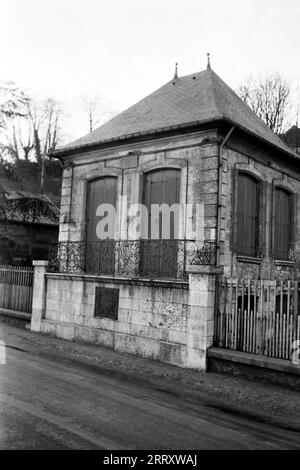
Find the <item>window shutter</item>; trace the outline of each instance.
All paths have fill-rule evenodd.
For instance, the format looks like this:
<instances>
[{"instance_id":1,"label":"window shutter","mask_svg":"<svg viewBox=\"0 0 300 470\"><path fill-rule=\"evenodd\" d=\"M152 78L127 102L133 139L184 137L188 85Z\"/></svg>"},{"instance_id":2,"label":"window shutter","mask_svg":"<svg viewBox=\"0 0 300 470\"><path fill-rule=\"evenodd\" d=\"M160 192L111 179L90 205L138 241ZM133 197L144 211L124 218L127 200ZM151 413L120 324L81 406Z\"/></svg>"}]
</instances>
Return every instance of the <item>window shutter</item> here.
<instances>
[{"instance_id":1,"label":"window shutter","mask_svg":"<svg viewBox=\"0 0 300 470\"><path fill-rule=\"evenodd\" d=\"M86 272L97 274L114 274L115 252L114 240L110 239L99 240L96 231L97 224L101 219L96 213L97 209L100 204L110 204L116 207L117 189L117 177L104 177L90 182L88 183L87 194L87 207L86 212L87 216L86 239L86 261L85 268ZM112 233L114 233L114 228L112 228Z\"/></svg>"},{"instance_id":2,"label":"window shutter","mask_svg":"<svg viewBox=\"0 0 300 470\"><path fill-rule=\"evenodd\" d=\"M237 233L238 219L237 215L238 193L238 170L233 168L232 173L232 189L233 187L232 194L233 194L232 199L232 211L231 215L232 219L232 233L231 238L232 250L237 252L238 250L238 240Z\"/></svg>"},{"instance_id":3,"label":"window shutter","mask_svg":"<svg viewBox=\"0 0 300 470\"><path fill-rule=\"evenodd\" d=\"M274 224L274 255L275 259L287 260L289 252L290 244L292 241L293 213L293 207L292 194L282 188L275 188L275 201Z\"/></svg>"},{"instance_id":4,"label":"window shutter","mask_svg":"<svg viewBox=\"0 0 300 470\"><path fill-rule=\"evenodd\" d=\"M153 213L151 209L152 204L166 204L170 206L179 202L180 180L180 170L172 169L165 169L163 170L156 170L145 175L144 183L143 202L146 206L148 210L148 240L144 240L141 246L141 269L143 274L153 276L157 274L168 277L176 277L177 269L178 244L177 242L178 234L175 226L173 213L170 214L170 239L163 239L163 226L162 213L160 212L157 220L153 220ZM156 227L157 235L153 236L151 226L154 221Z\"/></svg>"},{"instance_id":5,"label":"window shutter","mask_svg":"<svg viewBox=\"0 0 300 470\"><path fill-rule=\"evenodd\" d=\"M258 243L259 239L259 194L260 194L258 181L248 175L240 172L238 176L237 205L237 253L241 255L257 257L259 247Z\"/></svg>"}]
</instances>

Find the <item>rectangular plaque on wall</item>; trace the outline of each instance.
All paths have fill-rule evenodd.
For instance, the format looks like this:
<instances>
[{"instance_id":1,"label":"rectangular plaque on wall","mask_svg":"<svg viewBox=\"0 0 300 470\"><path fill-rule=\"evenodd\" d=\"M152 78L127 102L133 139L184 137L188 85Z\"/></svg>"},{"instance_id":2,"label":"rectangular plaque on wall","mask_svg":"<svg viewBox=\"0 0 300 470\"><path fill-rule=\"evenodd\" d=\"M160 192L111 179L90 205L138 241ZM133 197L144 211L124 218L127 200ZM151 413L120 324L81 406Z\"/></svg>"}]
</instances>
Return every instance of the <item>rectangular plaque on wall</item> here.
<instances>
[{"instance_id":1,"label":"rectangular plaque on wall","mask_svg":"<svg viewBox=\"0 0 300 470\"><path fill-rule=\"evenodd\" d=\"M96 287L95 292L95 305L94 316L102 318L108 318L116 320L118 319L119 293L119 289L114 288Z\"/></svg>"}]
</instances>

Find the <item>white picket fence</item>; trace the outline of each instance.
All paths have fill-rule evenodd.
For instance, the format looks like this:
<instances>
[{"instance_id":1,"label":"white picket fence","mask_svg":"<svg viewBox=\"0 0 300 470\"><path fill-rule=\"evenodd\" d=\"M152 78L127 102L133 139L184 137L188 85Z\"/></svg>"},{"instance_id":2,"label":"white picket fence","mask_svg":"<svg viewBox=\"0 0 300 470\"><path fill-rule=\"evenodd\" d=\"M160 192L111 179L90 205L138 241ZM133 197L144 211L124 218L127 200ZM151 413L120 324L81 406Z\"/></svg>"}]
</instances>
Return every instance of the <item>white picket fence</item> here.
<instances>
[{"instance_id":1,"label":"white picket fence","mask_svg":"<svg viewBox=\"0 0 300 470\"><path fill-rule=\"evenodd\" d=\"M218 301L215 316L215 345L224 348L277 358L292 360L293 346L295 341L300 340L300 314L299 310L300 292L300 283L296 281L278 281L229 279L221 282L218 288Z\"/></svg>"},{"instance_id":2,"label":"white picket fence","mask_svg":"<svg viewBox=\"0 0 300 470\"><path fill-rule=\"evenodd\" d=\"M31 313L32 309L33 279L34 273L33 268L29 267L0 266L0 308L22 312Z\"/></svg>"}]
</instances>

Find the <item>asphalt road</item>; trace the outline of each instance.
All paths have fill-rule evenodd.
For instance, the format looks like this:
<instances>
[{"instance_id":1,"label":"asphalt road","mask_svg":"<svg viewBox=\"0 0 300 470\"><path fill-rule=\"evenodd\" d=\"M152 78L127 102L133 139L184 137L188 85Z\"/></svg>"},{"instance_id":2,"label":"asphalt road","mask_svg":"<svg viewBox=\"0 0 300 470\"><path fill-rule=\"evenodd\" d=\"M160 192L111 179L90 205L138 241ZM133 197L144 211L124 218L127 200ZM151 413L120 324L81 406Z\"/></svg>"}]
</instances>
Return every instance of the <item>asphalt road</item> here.
<instances>
[{"instance_id":1,"label":"asphalt road","mask_svg":"<svg viewBox=\"0 0 300 470\"><path fill-rule=\"evenodd\" d=\"M10 336L10 343L6 345L6 365L0 364L0 449L132 449L300 449L300 434L272 425L261 423L208 406L200 401L189 397L184 399L171 392L123 374L110 373L96 366L89 366L72 358L61 357L50 352L40 351L13 341Z\"/></svg>"}]
</instances>

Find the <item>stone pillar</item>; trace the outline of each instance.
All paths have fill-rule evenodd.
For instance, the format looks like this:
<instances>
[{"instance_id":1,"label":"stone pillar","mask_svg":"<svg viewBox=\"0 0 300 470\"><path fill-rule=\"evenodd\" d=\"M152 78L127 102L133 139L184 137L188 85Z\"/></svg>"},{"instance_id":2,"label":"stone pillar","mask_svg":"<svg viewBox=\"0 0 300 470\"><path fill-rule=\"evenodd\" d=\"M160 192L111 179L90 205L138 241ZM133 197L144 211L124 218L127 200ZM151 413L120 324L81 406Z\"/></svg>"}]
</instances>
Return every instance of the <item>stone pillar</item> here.
<instances>
[{"instance_id":1,"label":"stone pillar","mask_svg":"<svg viewBox=\"0 0 300 470\"><path fill-rule=\"evenodd\" d=\"M186 268L189 275L189 313L187 319L187 348L186 367L206 371L207 365L207 349L213 344L214 326L215 299L216 291L216 278L221 272L220 268L209 266L188 266Z\"/></svg>"},{"instance_id":2,"label":"stone pillar","mask_svg":"<svg viewBox=\"0 0 300 470\"><path fill-rule=\"evenodd\" d=\"M41 321L43 317L45 307L46 291L46 276L45 276L48 264L48 261L39 261L33 260L34 272L33 297L32 308L31 327L31 331L39 332L41 327Z\"/></svg>"}]
</instances>

